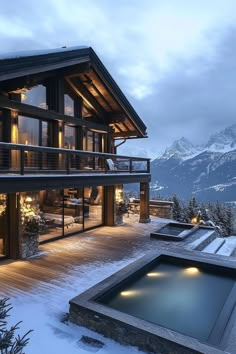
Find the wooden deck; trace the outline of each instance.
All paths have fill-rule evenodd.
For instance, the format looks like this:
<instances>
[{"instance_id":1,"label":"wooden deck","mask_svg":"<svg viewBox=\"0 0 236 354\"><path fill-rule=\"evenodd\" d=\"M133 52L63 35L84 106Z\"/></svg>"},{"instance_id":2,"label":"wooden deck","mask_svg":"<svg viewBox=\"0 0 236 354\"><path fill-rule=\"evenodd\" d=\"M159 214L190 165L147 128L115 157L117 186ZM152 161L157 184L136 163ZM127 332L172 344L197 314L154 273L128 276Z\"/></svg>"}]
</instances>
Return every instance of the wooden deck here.
<instances>
[{"instance_id":1,"label":"wooden deck","mask_svg":"<svg viewBox=\"0 0 236 354\"><path fill-rule=\"evenodd\" d=\"M150 239L150 232L157 227L157 221L147 224L139 224L136 216L131 215L126 221L124 225L115 227L104 227L81 234L46 244L40 246L40 255L25 261L0 261L0 296L14 297L20 293L24 294L37 289L37 291L46 290L54 284L58 287L63 287L63 282L78 266L78 277L79 275L79 266L98 262L107 263L140 256L153 249L153 245L157 245L155 240Z\"/></svg>"}]
</instances>

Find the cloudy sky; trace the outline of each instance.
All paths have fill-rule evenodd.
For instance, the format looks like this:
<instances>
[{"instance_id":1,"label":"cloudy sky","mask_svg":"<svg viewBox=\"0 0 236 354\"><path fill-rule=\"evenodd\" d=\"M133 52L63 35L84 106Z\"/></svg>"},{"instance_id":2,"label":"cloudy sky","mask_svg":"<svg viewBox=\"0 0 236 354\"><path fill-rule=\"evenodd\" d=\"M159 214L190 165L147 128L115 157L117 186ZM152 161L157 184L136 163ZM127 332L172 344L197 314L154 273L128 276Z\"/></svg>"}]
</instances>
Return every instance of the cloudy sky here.
<instances>
[{"instance_id":1,"label":"cloudy sky","mask_svg":"<svg viewBox=\"0 0 236 354\"><path fill-rule=\"evenodd\" d=\"M87 45L92 46L148 127L149 139L136 140L124 145L118 152L154 157L174 140L184 136L196 143L203 143L213 133L236 122L236 0L77 0L41 0L37 2L30 0L1 1L0 24L1 54L19 50L54 48L65 46Z\"/></svg>"}]
</instances>

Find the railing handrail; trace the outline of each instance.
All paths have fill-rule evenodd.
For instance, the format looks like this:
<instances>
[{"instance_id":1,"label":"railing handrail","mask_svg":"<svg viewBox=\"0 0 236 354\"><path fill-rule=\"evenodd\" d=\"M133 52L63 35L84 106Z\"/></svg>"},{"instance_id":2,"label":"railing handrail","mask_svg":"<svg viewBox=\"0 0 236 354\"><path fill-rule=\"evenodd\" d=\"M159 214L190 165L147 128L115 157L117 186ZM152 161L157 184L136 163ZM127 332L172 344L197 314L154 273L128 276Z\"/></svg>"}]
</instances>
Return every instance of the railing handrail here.
<instances>
[{"instance_id":1,"label":"railing handrail","mask_svg":"<svg viewBox=\"0 0 236 354\"><path fill-rule=\"evenodd\" d=\"M99 157L117 159L127 159L131 161L146 161L150 162L151 159L149 158L130 156L113 154L109 153L93 152L81 150L72 150L63 148L47 147L31 145L11 143L0 142L0 147L11 150L17 150L22 151L20 150L28 151L41 152L69 154L81 156L86 156Z\"/></svg>"}]
</instances>

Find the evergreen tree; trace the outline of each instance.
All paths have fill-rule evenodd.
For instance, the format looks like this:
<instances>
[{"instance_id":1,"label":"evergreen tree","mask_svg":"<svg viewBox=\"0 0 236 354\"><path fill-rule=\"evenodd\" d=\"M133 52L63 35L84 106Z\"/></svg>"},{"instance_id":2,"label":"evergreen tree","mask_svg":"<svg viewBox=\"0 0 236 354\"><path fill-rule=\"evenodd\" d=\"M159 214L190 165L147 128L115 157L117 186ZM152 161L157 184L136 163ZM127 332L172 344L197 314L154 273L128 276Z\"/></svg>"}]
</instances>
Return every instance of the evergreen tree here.
<instances>
[{"instance_id":1,"label":"evergreen tree","mask_svg":"<svg viewBox=\"0 0 236 354\"><path fill-rule=\"evenodd\" d=\"M24 336L20 337L19 335L15 336L15 332L19 329L19 324L22 322L19 322L15 325L7 329L7 322L6 320L9 315L9 313L12 308L9 302L9 299L5 298L4 299L0 299L0 354L24 354L23 350L28 343L29 339L28 336L31 331L28 331Z\"/></svg>"},{"instance_id":2,"label":"evergreen tree","mask_svg":"<svg viewBox=\"0 0 236 354\"><path fill-rule=\"evenodd\" d=\"M181 221L182 219L182 210L179 200L175 194L172 199L173 205L172 213L173 215L173 219L177 221Z\"/></svg>"},{"instance_id":3,"label":"evergreen tree","mask_svg":"<svg viewBox=\"0 0 236 354\"><path fill-rule=\"evenodd\" d=\"M186 214L185 219L186 217L186 222L189 222L189 224L194 217L197 217L198 213L198 205L195 197L192 197L189 201L187 207Z\"/></svg>"}]
</instances>

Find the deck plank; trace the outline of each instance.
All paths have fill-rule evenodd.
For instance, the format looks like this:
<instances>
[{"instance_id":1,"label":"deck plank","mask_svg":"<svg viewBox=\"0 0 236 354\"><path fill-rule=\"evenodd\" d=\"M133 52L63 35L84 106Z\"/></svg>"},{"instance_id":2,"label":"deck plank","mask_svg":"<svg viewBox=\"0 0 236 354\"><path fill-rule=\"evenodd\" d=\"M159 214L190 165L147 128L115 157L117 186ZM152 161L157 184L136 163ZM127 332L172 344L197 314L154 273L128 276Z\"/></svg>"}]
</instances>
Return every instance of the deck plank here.
<instances>
[{"instance_id":1,"label":"deck plank","mask_svg":"<svg viewBox=\"0 0 236 354\"><path fill-rule=\"evenodd\" d=\"M125 224L117 227L104 227L66 238L45 244L40 246L40 254L36 257L22 261L1 261L0 266L0 296L14 296L20 293L24 294L36 289L40 291L46 290L49 286L54 285L57 287L63 286L63 280L71 274L76 267L87 264L104 262L117 261L130 257L139 250L140 256L153 249L153 242L155 245L155 241L151 240L149 236L152 229L157 227L156 222L149 224L138 224L137 217L133 216L126 219Z\"/></svg>"}]
</instances>

